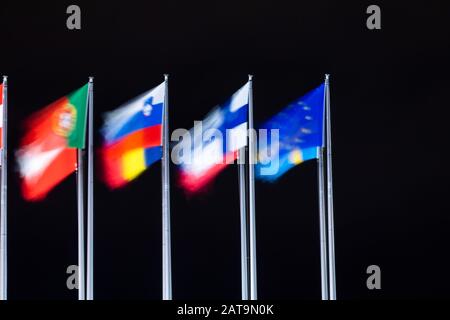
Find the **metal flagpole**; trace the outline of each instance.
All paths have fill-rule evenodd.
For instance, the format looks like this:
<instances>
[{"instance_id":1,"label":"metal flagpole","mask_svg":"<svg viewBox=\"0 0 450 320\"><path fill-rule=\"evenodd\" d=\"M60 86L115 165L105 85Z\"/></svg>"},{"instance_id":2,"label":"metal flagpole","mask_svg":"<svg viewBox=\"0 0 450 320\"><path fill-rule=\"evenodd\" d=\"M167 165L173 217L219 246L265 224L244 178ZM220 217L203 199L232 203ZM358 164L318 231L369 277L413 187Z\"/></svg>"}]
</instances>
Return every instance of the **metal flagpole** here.
<instances>
[{"instance_id":1,"label":"metal flagpole","mask_svg":"<svg viewBox=\"0 0 450 320\"><path fill-rule=\"evenodd\" d=\"M321 288L322 300L329 300L328 284L327 255L326 222L326 216L325 209L326 211L325 186L324 168L323 155L323 147L318 147L318 159L317 163L318 167L318 179L319 201L319 213L320 235L320 246L321 268Z\"/></svg>"},{"instance_id":2,"label":"metal flagpole","mask_svg":"<svg viewBox=\"0 0 450 320\"><path fill-rule=\"evenodd\" d=\"M249 142L249 182L248 180L249 188L249 224L250 246L250 300L257 300L257 277L256 244L256 232L255 209L255 178L254 174L255 154L255 139L253 121L253 95L252 80L253 76L249 74L249 99L248 104Z\"/></svg>"},{"instance_id":3,"label":"metal flagpole","mask_svg":"<svg viewBox=\"0 0 450 320\"><path fill-rule=\"evenodd\" d=\"M77 149L77 195L78 217L78 300L85 300L85 269L84 230L84 198L83 194L84 192L83 177L84 173L83 158L83 149Z\"/></svg>"},{"instance_id":4,"label":"metal flagpole","mask_svg":"<svg viewBox=\"0 0 450 320\"><path fill-rule=\"evenodd\" d=\"M88 110L89 114L88 125L88 164L87 207L87 280L86 295L88 300L94 300L94 286L93 282L94 278L94 206L94 200L93 196L94 182L93 174L94 166L93 133L93 107L94 109L93 100L93 77L89 77L88 92Z\"/></svg>"},{"instance_id":5,"label":"metal flagpole","mask_svg":"<svg viewBox=\"0 0 450 320\"><path fill-rule=\"evenodd\" d=\"M163 276L163 300L172 300L172 285L171 262L171 238L170 215L170 186L169 163L169 137L168 114L168 76L166 73L164 77L165 88L163 118L163 145L162 168L162 252L162 256L163 268L162 272Z\"/></svg>"},{"instance_id":6,"label":"metal flagpole","mask_svg":"<svg viewBox=\"0 0 450 320\"><path fill-rule=\"evenodd\" d=\"M325 74L325 79L326 117L326 147L327 157L326 161L327 165L327 187L328 217L328 221L329 265L330 296L330 300L336 300L336 284L335 261L334 217L333 196L332 162L331 129L330 97L329 80L329 74Z\"/></svg>"},{"instance_id":7,"label":"metal flagpole","mask_svg":"<svg viewBox=\"0 0 450 320\"><path fill-rule=\"evenodd\" d=\"M3 83L2 97L3 105L3 119L2 128L3 132L2 141L1 186L1 228L0 232L1 236L0 243L0 272L1 276L0 300L7 300L7 131L8 133L7 124L7 118L8 106L7 93L8 87L7 80L7 76L3 76Z\"/></svg>"},{"instance_id":8,"label":"metal flagpole","mask_svg":"<svg viewBox=\"0 0 450 320\"><path fill-rule=\"evenodd\" d=\"M247 196L246 193L245 160L245 147L239 150L238 155L238 162L239 184L240 208L241 234L241 276L242 296L242 300L248 300L249 296L249 277L248 258L249 260L248 251L248 235L247 228L248 230L246 200Z\"/></svg>"}]
</instances>

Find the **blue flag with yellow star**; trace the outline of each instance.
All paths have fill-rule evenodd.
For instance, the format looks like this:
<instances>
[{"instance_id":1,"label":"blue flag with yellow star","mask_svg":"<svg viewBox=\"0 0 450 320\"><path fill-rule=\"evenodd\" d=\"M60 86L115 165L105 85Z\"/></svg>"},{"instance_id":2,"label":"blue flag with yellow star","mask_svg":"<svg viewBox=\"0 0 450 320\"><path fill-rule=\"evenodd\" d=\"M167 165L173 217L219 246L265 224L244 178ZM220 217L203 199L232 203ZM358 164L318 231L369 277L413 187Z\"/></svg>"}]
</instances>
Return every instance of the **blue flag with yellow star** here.
<instances>
[{"instance_id":1,"label":"blue flag with yellow star","mask_svg":"<svg viewBox=\"0 0 450 320\"><path fill-rule=\"evenodd\" d=\"M266 140L260 137L258 155L258 162L256 166L256 175L258 179L269 181L275 181L293 167L307 160L318 158L318 147L323 146L324 88L324 83L299 99L291 103L280 112L264 123L258 128L267 130ZM278 140L276 132L273 129L278 129Z\"/></svg>"}]
</instances>

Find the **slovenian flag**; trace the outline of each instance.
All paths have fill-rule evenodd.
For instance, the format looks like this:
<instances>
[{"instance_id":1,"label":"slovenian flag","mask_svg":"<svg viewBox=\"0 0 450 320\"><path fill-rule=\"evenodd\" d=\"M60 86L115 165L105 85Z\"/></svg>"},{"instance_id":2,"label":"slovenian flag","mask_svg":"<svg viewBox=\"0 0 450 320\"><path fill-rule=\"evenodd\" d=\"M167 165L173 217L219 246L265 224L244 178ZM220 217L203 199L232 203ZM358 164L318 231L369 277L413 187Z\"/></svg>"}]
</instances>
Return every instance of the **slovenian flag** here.
<instances>
[{"instance_id":1,"label":"slovenian flag","mask_svg":"<svg viewBox=\"0 0 450 320\"><path fill-rule=\"evenodd\" d=\"M141 174L148 167L162 157L162 128L165 88L165 82L155 88L126 103L115 110L106 114L104 125L101 131L104 139L102 150L101 149L104 171L104 180L109 187L114 189L123 186Z\"/></svg>"},{"instance_id":2,"label":"slovenian flag","mask_svg":"<svg viewBox=\"0 0 450 320\"><path fill-rule=\"evenodd\" d=\"M267 129L268 142L264 143L260 142L258 153L258 163L256 167L256 177L261 180L272 182L276 180L289 170L302 162L318 158L318 147L323 146L324 110L324 86L323 84L295 101L294 101L259 127L259 129ZM278 144L271 140L271 130L278 129L279 139ZM278 164L275 170L266 170L270 167L274 167L273 161L278 157Z\"/></svg>"},{"instance_id":3,"label":"slovenian flag","mask_svg":"<svg viewBox=\"0 0 450 320\"><path fill-rule=\"evenodd\" d=\"M25 124L26 133L22 139L20 148L16 154L22 181L22 192L25 199L30 201L44 198L47 194L51 190L69 175L76 170L77 156L77 148L81 149L85 147L86 115L88 88L87 84L81 88L49 105L31 116Z\"/></svg>"},{"instance_id":4,"label":"slovenian flag","mask_svg":"<svg viewBox=\"0 0 450 320\"><path fill-rule=\"evenodd\" d=\"M203 189L229 164L233 162L237 157L237 151L247 145L248 112L249 90L249 83L247 83L231 97L228 102L212 110L201 123L201 128L196 130L195 126L188 133L190 139L182 138L182 141L174 147L173 154L176 160L180 165L180 175L179 184L189 193L194 193ZM177 150L184 150L190 150L189 157L185 157L181 160L176 158L178 155Z\"/></svg>"}]
</instances>

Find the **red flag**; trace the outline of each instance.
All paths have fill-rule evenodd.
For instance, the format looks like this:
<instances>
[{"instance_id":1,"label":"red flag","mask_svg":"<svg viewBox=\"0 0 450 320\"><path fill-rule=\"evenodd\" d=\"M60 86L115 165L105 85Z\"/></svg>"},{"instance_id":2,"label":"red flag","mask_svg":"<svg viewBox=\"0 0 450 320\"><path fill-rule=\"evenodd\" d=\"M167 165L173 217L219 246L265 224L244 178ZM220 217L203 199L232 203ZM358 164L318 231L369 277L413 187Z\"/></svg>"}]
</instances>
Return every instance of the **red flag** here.
<instances>
[{"instance_id":1,"label":"red flag","mask_svg":"<svg viewBox=\"0 0 450 320\"><path fill-rule=\"evenodd\" d=\"M25 200L38 200L44 198L46 194L69 175L76 170L76 147L80 147L76 143L83 144L84 140L86 103L87 99L87 86L85 86L71 94L56 101L30 117L26 123L26 133L22 140L21 147L16 154L22 179L22 190Z\"/></svg>"}]
</instances>

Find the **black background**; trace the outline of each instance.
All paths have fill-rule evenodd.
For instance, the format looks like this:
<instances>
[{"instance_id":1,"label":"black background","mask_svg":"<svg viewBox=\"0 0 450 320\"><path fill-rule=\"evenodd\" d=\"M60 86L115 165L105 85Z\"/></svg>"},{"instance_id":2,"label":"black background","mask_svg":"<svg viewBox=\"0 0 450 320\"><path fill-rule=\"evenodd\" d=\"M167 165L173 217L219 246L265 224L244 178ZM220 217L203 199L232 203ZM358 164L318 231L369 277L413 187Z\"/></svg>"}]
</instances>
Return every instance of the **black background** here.
<instances>
[{"instance_id":1,"label":"black background","mask_svg":"<svg viewBox=\"0 0 450 320\"><path fill-rule=\"evenodd\" d=\"M246 81L248 72L254 74L255 122L263 121L288 103L321 83L325 72L331 74L331 98L333 117L336 259L338 299L448 297L449 242L448 163L447 139L450 38L448 1L406 1L376 2L382 9L382 30L371 31L366 28L366 8L373 2L303 1L152 1L144 2L50 1L45 2L3 1L0 5L0 72L9 75L9 130L10 151L8 248L9 252L9 299L76 299L77 292L66 289L66 267L77 263L77 231L75 175L71 176L40 203L26 203L21 198L13 151L18 148L24 120L33 112L85 83L90 75L95 76L95 119L97 128L102 124L101 114L160 83L163 73L170 73L170 128L189 128L215 105L225 100ZM100 299L161 299L161 208L160 167L157 163L123 190L111 192L98 180L95 185L95 298ZM172 166L172 207L173 293L175 299L240 299L240 245L237 170L232 166L219 176L208 194L189 199L176 186L176 168ZM275 185L257 183L256 190L259 297L263 299L320 299L319 234L315 162L308 162L292 170ZM66 27L66 7L71 4L80 4L82 12L82 31L69 31ZM370 291L366 288L366 267L372 264L380 265L382 272L382 290Z\"/></svg>"}]
</instances>

